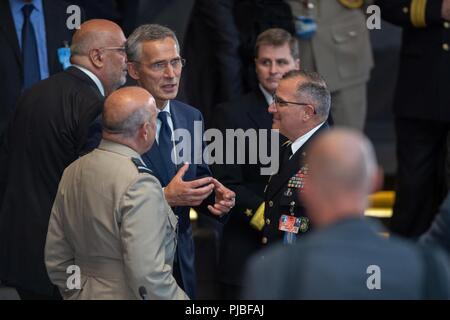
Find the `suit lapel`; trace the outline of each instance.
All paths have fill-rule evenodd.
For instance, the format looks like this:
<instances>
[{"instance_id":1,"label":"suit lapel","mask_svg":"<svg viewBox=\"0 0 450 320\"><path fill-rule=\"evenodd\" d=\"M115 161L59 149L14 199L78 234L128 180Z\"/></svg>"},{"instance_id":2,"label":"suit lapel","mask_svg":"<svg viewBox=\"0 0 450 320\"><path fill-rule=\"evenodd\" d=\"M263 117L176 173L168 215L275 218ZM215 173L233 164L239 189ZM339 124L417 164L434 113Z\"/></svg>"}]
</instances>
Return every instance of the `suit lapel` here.
<instances>
[{"instance_id":1,"label":"suit lapel","mask_svg":"<svg viewBox=\"0 0 450 320\"><path fill-rule=\"evenodd\" d=\"M271 176L269 186L267 190L267 199L271 199L280 189L287 185L287 181L293 176L294 176L301 167L300 162L304 156L303 152L303 147L297 151L287 163L281 164L280 170L278 174Z\"/></svg>"},{"instance_id":2,"label":"suit lapel","mask_svg":"<svg viewBox=\"0 0 450 320\"><path fill-rule=\"evenodd\" d=\"M166 171L164 166L158 145L156 141L156 139L152 147L149 151L142 155L142 157L147 166L151 169L160 181L163 186L167 185L169 181L165 171Z\"/></svg>"},{"instance_id":3,"label":"suit lapel","mask_svg":"<svg viewBox=\"0 0 450 320\"><path fill-rule=\"evenodd\" d=\"M272 118L271 114L267 110L268 107L267 102L264 97L259 89L253 93L252 100L254 101L248 105L252 109L247 112L248 117L256 124L256 128L263 129L270 129L272 124Z\"/></svg>"},{"instance_id":4,"label":"suit lapel","mask_svg":"<svg viewBox=\"0 0 450 320\"><path fill-rule=\"evenodd\" d=\"M9 4L9 1L5 0L6 1L0 1L0 31L7 40L14 52L14 53L21 70L22 68L22 64L21 53L17 37L17 33L15 27L14 22Z\"/></svg>"},{"instance_id":5,"label":"suit lapel","mask_svg":"<svg viewBox=\"0 0 450 320\"><path fill-rule=\"evenodd\" d=\"M266 196L267 199L271 199L280 189L286 186L289 179L293 176L305 165L305 161L306 151L309 145L318 135L325 130L328 130L329 127L327 122L325 122L303 145L292 157L287 163L281 163L279 173L271 177L269 182L267 191Z\"/></svg>"}]
</instances>

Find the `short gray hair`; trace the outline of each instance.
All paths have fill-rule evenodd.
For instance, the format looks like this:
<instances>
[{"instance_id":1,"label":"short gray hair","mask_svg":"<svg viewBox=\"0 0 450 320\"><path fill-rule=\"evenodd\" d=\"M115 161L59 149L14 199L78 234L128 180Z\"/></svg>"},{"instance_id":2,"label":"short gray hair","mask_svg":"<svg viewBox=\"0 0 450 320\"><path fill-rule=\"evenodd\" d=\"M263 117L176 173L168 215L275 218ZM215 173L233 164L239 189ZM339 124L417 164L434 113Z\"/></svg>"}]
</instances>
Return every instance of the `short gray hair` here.
<instances>
[{"instance_id":1,"label":"short gray hair","mask_svg":"<svg viewBox=\"0 0 450 320\"><path fill-rule=\"evenodd\" d=\"M132 33L128 38L126 42L126 49L128 61L133 62L139 61L141 54L141 47L143 42L151 41L162 40L169 37L173 39L176 43L179 52L180 50L179 43L175 34L172 30L164 26L156 24L146 24L138 27Z\"/></svg>"},{"instance_id":2,"label":"short gray hair","mask_svg":"<svg viewBox=\"0 0 450 320\"><path fill-rule=\"evenodd\" d=\"M292 70L283 75L283 80L286 79L301 77L305 79L306 83L301 84L297 89L296 96L305 95L314 101L317 115L322 119L327 119L330 111L331 103L331 95L329 90L325 81L318 73L300 70Z\"/></svg>"},{"instance_id":3,"label":"short gray hair","mask_svg":"<svg viewBox=\"0 0 450 320\"><path fill-rule=\"evenodd\" d=\"M132 112L129 116L124 119L114 119L110 117L106 108L104 110L102 116L102 124L103 130L109 133L114 134L119 134L126 138L130 138L134 136L142 125L151 118L151 112L144 107L140 107Z\"/></svg>"}]
</instances>

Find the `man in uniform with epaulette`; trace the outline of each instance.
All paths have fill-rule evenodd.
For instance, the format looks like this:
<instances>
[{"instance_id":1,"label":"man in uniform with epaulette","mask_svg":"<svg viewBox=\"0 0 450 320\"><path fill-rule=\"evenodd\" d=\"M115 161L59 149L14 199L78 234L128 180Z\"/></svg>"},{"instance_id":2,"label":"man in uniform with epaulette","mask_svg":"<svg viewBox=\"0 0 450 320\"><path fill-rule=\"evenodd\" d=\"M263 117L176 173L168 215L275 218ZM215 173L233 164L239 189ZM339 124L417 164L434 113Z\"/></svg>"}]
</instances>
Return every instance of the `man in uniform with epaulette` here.
<instances>
[{"instance_id":1,"label":"man in uniform with epaulette","mask_svg":"<svg viewBox=\"0 0 450 320\"><path fill-rule=\"evenodd\" d=\"M103 112L103 138L98 148L75 161L65 170L57 192L50 219L45 250L45 261L50 280L57 285L64 299L187 299L187 295L178 285L172 273L172 266L177 243L176 233L178 221L165 199L159 181L143 163L141 155L150 149L155 139L157 110L154 98L144 89L136 87L128 87L116 91L107 98ZM68 279L78 275L67 274L74 266L78 267L79 279L73 283Z\"/></svg>"},{"instance_id":2,"label":"man in uniform with epaulette","mask_svg":"<svg viewBox=\"0 0 450 320\"><path fill-rule=\"evenodd\" d=\"M279 168L278 172L270 177L265 193L264 212L255 214L253 222L262 229L261 242L263 247L282 240L285 244L292 244L306 232L310 229L310 222L307 214L302 204L298 199L298 193L307 187L308 165L305 161L308 143L315 137L328 128L327 120L329 113L331 101L330 94L325 82L319 74L310 72L294 70L285 74L281 80L274 96L274 101L269 107L269 111L273 116L272 129L280 129L280 133L290 140L282 146Z\"/></svg>"},{"instance_id":3,"label":"man in uniform with epaulette","mask_svg":"<svg viewBox=\"0 0 450 320\"><path fill-rule=\"evenodd\" d=\"M445 158L447 152L447 166L449 149L446 143L450 124L450 0L379 0L374 2L381 7L381 18L402 27L402 44L397 84L395 92L394 107L397 159L397 185L393 216L391 220L391 230L400 235L410 237L418 237L429 228L439 207L447 193L449 171L445 172Z\"/></svg>"}]
</instances>

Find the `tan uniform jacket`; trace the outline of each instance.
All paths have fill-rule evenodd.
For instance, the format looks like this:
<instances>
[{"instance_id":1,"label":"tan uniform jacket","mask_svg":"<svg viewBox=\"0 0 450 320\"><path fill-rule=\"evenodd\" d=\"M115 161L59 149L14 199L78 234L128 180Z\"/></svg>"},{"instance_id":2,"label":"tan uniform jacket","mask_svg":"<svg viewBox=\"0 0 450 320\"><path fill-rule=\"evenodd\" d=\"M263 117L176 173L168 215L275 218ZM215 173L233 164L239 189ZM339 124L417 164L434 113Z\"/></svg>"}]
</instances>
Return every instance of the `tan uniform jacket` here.
<instances>
[{"instance_id":1,"label":"tan uniform jacket","mask_svg":"<svg viewBox=\"0 0 450 320\"><path fill-rule=\"evenodd\" d=\"M147 299L188 299L172 275L172 267L176 244L177 219L164 198L161 186L157 179L144 168L139 169L133 162L132 157L142 161L137 153L126 146L103 140L98 148L74 162L65 170L59 186L51 214L45 250L45 260L48 274L52 282L57 285L65 299L141 299L141 293L146 292ZM75 284L66 272L70 265L79 266L81 274L81 289L68 289L67 282Z\"/></svg>"},{"instance_id":2,"label":"tan uniform jacket","mask_svg":"<svg viewBox=\"0 0 450 320\"><path fill-rule=\"evenodd\" d=\"M294 0L288 0L293 16L308 16L314 18L317 24L317 31L311 40L300 40L300 52L301 68L310 71L316 71L323 76L331 92L357 84L361 84L368 81L373 62L369 33L366 24L366 17L364 13L364 7L353 9L348 8L336 0L308 0L309 6L304 5L302 1ZM366 6L373 1L365 1Z\"/></svg>"}]
</instances>

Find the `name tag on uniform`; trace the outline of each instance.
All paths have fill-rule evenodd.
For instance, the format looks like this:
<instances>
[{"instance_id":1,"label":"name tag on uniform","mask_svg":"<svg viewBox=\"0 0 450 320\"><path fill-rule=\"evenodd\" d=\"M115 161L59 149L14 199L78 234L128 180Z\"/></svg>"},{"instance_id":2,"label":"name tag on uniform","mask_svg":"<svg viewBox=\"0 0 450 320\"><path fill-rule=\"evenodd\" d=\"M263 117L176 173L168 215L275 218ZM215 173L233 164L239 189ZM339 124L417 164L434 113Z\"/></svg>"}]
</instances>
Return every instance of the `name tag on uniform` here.
<instances>
[{"instance_id":1,"label":"name tag on uniform","mask_svg":"<svg viewBox=\"0 0 450 320\"><path fill-rule=\"evenodd\" d=\"M301 218L300 218L293 216L287 215L283 215L280 217L279 226L279 230L291 233L298 234L301 223Z\"/></svg>"}]
</instances>

